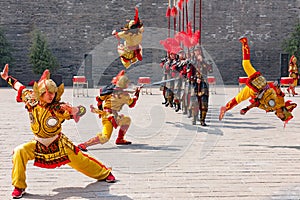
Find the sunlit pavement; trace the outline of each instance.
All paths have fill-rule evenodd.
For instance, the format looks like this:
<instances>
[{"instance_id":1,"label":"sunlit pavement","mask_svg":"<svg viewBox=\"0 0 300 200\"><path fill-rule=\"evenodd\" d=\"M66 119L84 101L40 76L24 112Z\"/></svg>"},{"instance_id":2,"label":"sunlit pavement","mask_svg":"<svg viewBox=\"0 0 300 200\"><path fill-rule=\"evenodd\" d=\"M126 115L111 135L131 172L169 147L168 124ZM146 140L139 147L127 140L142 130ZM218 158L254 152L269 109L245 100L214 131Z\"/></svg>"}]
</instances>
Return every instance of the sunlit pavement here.
<instances>
[{"instance_id":1,"label":"sunlit pavement","mask_svg":"<svg viewBox=\"0 0 300 200\"><path fill-rule=\"evenodd\" d=\"M67 166L56 169L43 169L34 167L32 160L27 164L27 181L28 187L23 199L116 199L120 200L135 199L258 199L300 199L300 108L293 110L294 117L284 129L282 122L273 113L269 113L256 109L250 110L245 116L241 116L238 111L249 103L243 103L227 113L222 122L218 120L219 108L235 95L238 91L238 86L217 87L217 94L210 94L209 111L207 117L207 127L201 127L199 121L195 127L189 118L180 111L176 113L173 108L167 107L161 104L163 100L161 93L156 87L152 89L152 94L141 94L136 106L130 110L126 105L121 113L131 116L132 123L125 138L134 144L127 146L118 146L114 144L117 134L115 129L109 142L103 145L97 145L89 148L89 153L97 158L107 166L113 168L113 172L118 180L115 184L99 182L87 177ZM0 88L0 135L1 152L0 157L0 193L1 199L10 199L13 188L11 184L12 152L14 147L33 138L29 125L29 119L23 104L16 103L15 98L16 92L8 88ZM77 124L73 121L65 121L63 131L76 145L94 136L101 131L102 124L98 117L88 110L86 114ZM75 105L83 105L89 108L90 103L96 106L95 97L99 89L89 89L89 97L80 95L73 97L71 88L66 88L62 100ZM290 97L285 99L291 99L300 105L300 96Z\"/></svg>"}]
</instances>

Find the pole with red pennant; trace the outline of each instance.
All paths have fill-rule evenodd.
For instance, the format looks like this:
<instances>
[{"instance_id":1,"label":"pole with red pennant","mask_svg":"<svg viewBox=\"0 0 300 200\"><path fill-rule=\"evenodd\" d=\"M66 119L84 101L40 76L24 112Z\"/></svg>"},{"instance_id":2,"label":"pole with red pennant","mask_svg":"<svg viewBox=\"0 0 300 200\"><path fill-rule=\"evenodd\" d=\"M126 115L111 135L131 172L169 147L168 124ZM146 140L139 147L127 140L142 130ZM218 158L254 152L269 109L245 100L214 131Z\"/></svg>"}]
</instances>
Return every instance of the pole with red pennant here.
<instances>
[{"instance_id":1,"label":"pole with red pennant","mask_svg":"<svg viewBox=\"0 0 300 200\"><path fill-rule=\"evenodd\" d=\"M176 19L178 12L176 6L176 0L173 0L173 6L171 10L171 15L173 18L174 22L173 27L174 25L173 29L174 27L173 31L174 29L174 37L176 33Z\"/></svg>"},{"instance_id":2,"label":"pole with red pennant","mask_svg":"<svg viewBox=\"0 0 300 200\"><path fill-rule=\"evenodd\" d=\"M168 20L168 37L170 37L170 23L171 9L171 0L169 0L168 5L168 7L166 11L166 16Z\"/></svg>"}]
</instances>

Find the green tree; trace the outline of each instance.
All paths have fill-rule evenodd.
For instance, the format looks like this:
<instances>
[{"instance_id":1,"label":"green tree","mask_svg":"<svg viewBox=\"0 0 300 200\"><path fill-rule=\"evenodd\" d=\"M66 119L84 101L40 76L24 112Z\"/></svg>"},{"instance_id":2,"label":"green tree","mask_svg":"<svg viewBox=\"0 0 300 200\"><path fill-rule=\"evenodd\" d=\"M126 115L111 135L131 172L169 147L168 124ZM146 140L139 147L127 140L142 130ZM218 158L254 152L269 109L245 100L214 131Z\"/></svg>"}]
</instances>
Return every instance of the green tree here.
<instances>
[{"instance_id":1,"label":"green tree","mask_svg":"<svg viewBox=\"0 0 300 200\"><path fill-rule=\"evenodd\" d=\"M49 71L53 73L59 66L57 60L49 49L47 41L45 37L39 30L35 29L34 29L32 33L32 44L30 48L29 59L30 62L33 66L33 72L36 74L42 74L44 70L48 69Z\"/></svg>"},{"instance_id":2,"label":"green tree","mask_svg":"<svg viewBox=\"0 0 300 200\"><path fill-rule=\"evenodd\" d=\"M284 40L283 44L283 48L290 56L294 55L298 58L300 58L300 24L297 24L295 27L294 31L290 34L290 37L285 40Z\"/></svg>"},{"instance_id":3,"label":"green tree","mask_svg":"<svg viewBox=\"0 0 300 200\"><path fill-rule=\"evenodd\" d=\"M0 68L3 68L6 63L7 65L7 63L11 65L14 60L12 56L12 48L7 39L2 28L0 28Z\"/></svg>"}]
</instances>

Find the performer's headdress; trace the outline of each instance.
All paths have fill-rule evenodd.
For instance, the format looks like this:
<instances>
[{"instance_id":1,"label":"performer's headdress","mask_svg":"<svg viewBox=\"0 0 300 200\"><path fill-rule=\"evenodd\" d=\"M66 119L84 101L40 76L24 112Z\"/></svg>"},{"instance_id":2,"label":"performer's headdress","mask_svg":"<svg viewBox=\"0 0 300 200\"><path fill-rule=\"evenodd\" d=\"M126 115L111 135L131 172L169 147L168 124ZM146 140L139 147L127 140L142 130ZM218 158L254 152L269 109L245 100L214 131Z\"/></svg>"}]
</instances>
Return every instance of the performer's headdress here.
<instances>
[{"instance_id":1,"label":"performer's headdress","mask_svg":"<svg viewBox=\"0 0 300 200\"><path fill-rule=\"evenodd\" d=\"M134 20L130 20L128 24L128 29L132 29L141 28L143 25L140 20L139 17L138 13L138 9L139 8L135 7L135 13Z\"/></svg>"},{"instance_id":2,"label":"performer's headdress","mask_svg":"<svg viewBox=\"0 0 300 200\"><path fill-rule=\"evenodd\" d=\"M41 95L45 93L46 92L56 93L55 101L59 101L64 91L64 84L61 84L58 88L55 82L51 79L50 78L50 74L49 70L45 70L42 75L39 81L34 83L33 88L35 96L36 99L39 100Z\"/></svg>"},{"instance_id":3,"label":"performer's headdress","mask_svg":"<svg viewBox=\"0 0 300 200\"><path fill-rule=\"evenodd\" d=\"M297 62L297 59L293 54L290 59L289 64L293 64L293 62Z\"/></svg>"},{"instance_id":4,"label":"performer's headdress","mask_svg":"<svg viewBox=\"0 0 300 200\"><path fill-rule=\"evenodd\" d=\"M125 75L125 71L123 70L119 72L117 76L113 78L112 83L115 85L119 88L124 89L128 87L128 84L130 81L126 74Z\"/></svg>"}]
</instances>

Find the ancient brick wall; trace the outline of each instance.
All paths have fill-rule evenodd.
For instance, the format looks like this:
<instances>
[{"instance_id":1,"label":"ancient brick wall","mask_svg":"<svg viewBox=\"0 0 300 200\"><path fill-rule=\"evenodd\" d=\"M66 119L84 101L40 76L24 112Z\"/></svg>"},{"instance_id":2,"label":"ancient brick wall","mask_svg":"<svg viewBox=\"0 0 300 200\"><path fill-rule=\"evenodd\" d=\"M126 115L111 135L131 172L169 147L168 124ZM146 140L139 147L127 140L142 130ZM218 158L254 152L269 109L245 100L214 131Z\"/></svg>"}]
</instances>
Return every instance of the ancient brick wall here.
<instances>
[{"instance_id":1,"label":"ancient brick wall","mask_svg":"<svg viewBox=\"0 0 300 200\"><path fill-rule=\"evenodd\" d=\"M33 74L28 59L28 49L30 45L30 33L35 27L42 31L47 38L49 46L61 65L60 70L56 74L62 75L66 85L72 85L71 79L75 74L83 74L84 55L89 53L93 54L93 77L95 84L103 83L110 79L112 74L117 73L122 67L117 57L116 49L117 41L111 35L112 30L123 26L126 19L131 19L134 15L134 6L138 7L146 29L143 45L145 49L144 54L145 60L139 63L143 67L133 66L130 70L134 72L131 76L150 76L155 80L159 80L161 75L158 63L163 53L162 47L158 45L160 40L166 37L167 20L165 14L168 1L156 0L100 0L54 0L50 1L36 0L1 0L0 26L4 29L7 37L15 50L13 54L16 62L11 67L11 73L21 81L27 83L33 79L37 80L39 76ZM299 22L299 0L286 0L282 1L266 0L255 1L235 0L214 0L206 1L202 0L202 45L215 63L215 69L220 71L220 78L227 84L236 84L237 77L245 75L241 67L241 46L237 39L242 36L249 36L253 65L262 71L268 79L277 79L280 75L280 53L283 53L282 42ZM189 17L192 17L192 4L190 4Z\"/></svg>"}]
</instances>

